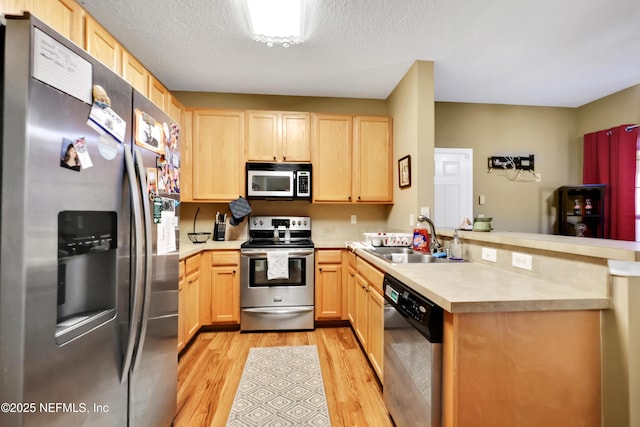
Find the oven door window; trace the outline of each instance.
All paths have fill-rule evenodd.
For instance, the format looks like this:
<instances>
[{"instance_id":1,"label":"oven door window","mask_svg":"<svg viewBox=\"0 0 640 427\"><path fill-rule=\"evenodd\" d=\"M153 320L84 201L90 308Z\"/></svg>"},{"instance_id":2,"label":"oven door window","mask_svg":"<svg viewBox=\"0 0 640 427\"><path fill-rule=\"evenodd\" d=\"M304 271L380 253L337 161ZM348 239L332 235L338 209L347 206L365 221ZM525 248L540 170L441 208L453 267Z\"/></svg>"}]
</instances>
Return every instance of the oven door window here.
<instances>
[{"instance_id":1,"label":"oven door window","mask_svg":"<svg viewBox=\"0 0 640 427\"><path fill-rule=\"evenodd\" d=\"M306 286L306 259L302 257L291 257L288 261L289 264L288 279L276 279L268 280L267 273L267 258L258 258L250 259L250 278L249 287L261 287L284 286L290 287L293 286Z\"/></svg>"}]
</instances>

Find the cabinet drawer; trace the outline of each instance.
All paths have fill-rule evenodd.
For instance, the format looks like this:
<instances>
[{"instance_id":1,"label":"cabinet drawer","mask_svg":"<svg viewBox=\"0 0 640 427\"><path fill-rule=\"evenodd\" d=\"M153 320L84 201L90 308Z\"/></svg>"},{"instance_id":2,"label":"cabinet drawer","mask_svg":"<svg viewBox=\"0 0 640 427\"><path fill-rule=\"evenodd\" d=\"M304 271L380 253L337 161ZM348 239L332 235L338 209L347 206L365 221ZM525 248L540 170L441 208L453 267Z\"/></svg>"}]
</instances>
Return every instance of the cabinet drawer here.
<instances>
[{"instance_id":1,"label":"cabinet drawer","mask_svg":"<svg viewBox=\"0 0 640 427\"><path fill-rule=\"evenodd\" d=\"M380 271L362 259L358 257L356 262L358 274L367 280L378 292L382 293L382 288L383 284L384 274Z\"/></svg>"},{"instance_id":2,"label":"cabinet drawer","mask_svg":"<svg viewBox=\"0 0 640 427\"><path fill-rule=\"evenodd\" d=\"M239 265L239 251L213 251L211 254L211 266L218 266Z\"/></svg>"},{"instance_id":3,"label":"cabinet drawer","mask_svg":"<svg viewBox=\"0 0 640 427\"><path fill-rule=\"evenodd\" d=\"M186 259L185 262L185 275L189 275L198 270L199 270L200 266L200 254L197 254Z\"/></svg>"},{"instance_id":4,"label":"cabinet drawer","mask_svg":"<svg viewBox=\"0 0 640 427\"><path fill-rule=\"evenodd\" d=\"M341 264L342 260L341 250L316 250L316 262L320 263Z\"/></svg>"}]
</instances>

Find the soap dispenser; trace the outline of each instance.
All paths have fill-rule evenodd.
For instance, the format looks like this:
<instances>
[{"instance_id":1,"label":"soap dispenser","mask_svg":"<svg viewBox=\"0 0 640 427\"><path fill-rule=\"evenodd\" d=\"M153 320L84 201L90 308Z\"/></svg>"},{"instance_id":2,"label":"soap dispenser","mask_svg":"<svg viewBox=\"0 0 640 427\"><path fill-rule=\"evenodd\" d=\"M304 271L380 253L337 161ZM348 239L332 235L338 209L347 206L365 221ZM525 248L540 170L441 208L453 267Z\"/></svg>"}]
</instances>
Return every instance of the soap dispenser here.
<instances>
[{"instance_id":1,"label":"soap dispenser","mask_svg":"<svg viewBox=\"0 0 640 427\"><path fill-rule=\"evenodd\" d=\"M463 260L463 245L459 238L457 231L456 229L454 232L453 240L450 245L449 258L452 260L459 260L457 261Z\"/></svg>"}]
</instances>

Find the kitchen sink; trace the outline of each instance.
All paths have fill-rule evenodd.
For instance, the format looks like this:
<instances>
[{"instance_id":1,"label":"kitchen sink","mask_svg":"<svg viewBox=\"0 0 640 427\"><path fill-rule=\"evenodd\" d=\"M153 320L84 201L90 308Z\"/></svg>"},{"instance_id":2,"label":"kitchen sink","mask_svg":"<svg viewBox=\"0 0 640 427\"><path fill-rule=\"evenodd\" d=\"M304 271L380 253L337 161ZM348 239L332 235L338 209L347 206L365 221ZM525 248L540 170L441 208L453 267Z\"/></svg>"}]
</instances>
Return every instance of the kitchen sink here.
<instances>
[{"instance_id":1,"label":"kitchen sink","mask_svg":"<svg viewBox=\"0 0 640 427\"><path fill-rule=\"evenodd\" d=\"M369 253L378 257L388 262L399 263L451 263L460 262L462 261L451 260L448 258L438 258L431 255L412 250L411 248L403 247L375 247L372 249L364 249Z\"/></svg>"}]
</instances>

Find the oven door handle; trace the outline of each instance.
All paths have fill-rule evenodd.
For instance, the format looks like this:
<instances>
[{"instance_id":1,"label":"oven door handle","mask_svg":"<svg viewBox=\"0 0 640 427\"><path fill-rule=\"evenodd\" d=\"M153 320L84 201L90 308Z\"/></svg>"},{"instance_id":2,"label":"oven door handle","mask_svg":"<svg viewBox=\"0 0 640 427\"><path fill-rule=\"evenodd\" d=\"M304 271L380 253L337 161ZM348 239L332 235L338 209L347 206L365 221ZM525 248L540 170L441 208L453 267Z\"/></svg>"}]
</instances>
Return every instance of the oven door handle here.
<instances>
[{"instance_id":1,"label":"oven door handle","mask_svg":"<svg viewBox=\"0 0 640 427\"><path fill-rule=\"evenodd\" d=\"M240 255L253 258L260 257L266 257L268 252L266 251L256 251L246 252L242 251ZM313 255L313 250L309 250L311 251L291 251L287 252L289 256L308 256Z\"/></svg>"},{"instance_id":2,"label":"oven door handle","mask_svg":"<svg viewBox=\"0 0 640 427\"><path fill-rule=\"evenodd\" d=\"M245 312L265 314L280 315L309 312L314 310L313 306L309 307L298 307L276 308L269 307L261 308L245 308L241 310Z\"/></svg>"}]
</instances>

